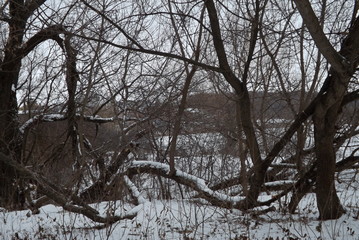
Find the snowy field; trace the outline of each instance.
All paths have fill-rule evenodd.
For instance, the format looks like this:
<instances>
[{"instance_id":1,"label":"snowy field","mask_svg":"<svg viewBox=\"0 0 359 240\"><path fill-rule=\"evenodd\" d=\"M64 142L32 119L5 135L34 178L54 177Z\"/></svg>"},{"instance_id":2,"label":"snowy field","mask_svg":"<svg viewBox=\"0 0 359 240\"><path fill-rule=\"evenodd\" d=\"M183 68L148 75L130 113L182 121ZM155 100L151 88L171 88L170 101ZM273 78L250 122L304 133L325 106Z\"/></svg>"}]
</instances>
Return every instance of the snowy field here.
<instances>
[{"instance_id":1,"label":"snowy field","mask_svg":"<svg viewBox=\"0 0 359 240\"><path fill-rule=\"evenodd\" d=\"M285 197L280 202L273 205L277 210L260 215L253 212L244 213L237 210L224 209L186 200L158 201L160 200L147 201L141 204L137 217L130 220L123 220L105 228L95 223L79 214L74 214L63 211L61 207L50 205L42 207L39 214L33 215L28 211L7 212L0 211L0 239L8 240L17 239L67 239L71 240L114 239L213 239L326 239L359 239L359 200L358 181L352 178L357 176L354 171L348 171L338 175L341 183L337 185L339 195L347 210L346 214L337 220L327 221L322 222L317 220L318 214L316 207L314 194L309 194L302 200L297 214L287 214L281 210L286 203ZM120 202L104 202L93 206L105 215L110 213L108 209L118 214L134 207ZM269 199L267 195L262 195L261 200Z\"/></svg>"}]
</instances>

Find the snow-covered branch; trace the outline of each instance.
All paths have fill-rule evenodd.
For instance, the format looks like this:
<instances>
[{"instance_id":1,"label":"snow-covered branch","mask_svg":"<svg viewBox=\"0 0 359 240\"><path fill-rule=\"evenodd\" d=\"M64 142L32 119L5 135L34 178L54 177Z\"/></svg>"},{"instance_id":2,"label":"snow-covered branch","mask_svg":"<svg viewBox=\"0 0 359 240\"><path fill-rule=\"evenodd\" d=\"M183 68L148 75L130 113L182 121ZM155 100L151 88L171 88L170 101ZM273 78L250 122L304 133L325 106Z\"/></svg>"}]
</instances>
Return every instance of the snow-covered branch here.
<instances>
[{"instance_id":1,"label":"snow-covered branch","mask_svg":"<svg viewBox=\"0 0 359 240\"><path fill-rule=\"evenodd\" d=\"M68 119L67 115L63 114L44 114L40 115L37 115L33 117L28 120L20 127L20 131L22 134L35 125L44 122L49 122L62 121ZM79 118L83 117L84 121L91 122L100 124L104 123L113 122L115 118L104 118L99 116L81 116L80 114L76 114L76 118Z\"/></svg>"},{"instance_id":2,"label":"snow-covered branch","mask_svg":"<svg viewBox=\"0 0 359 240\"><path fill-rule=\"evenodd\" d=\"M29 129L39 123L44 122L52 122L65 120L67 119L66 115L62 114L49 114L47 115L37 115L31 118L24 123L19 129L22 134L23 134Z\"/></svg>"},{"instance_id":3,"label":"snow-covered branch","mask_svg":"<svg viewBox=\"0 0 359 240\"><path fill-rule=\"evenodd\" d=\"M144 203L148 202L141 194L138 189L132 181L130 180L128 176L124 176L124 180L132 195L136 198L138 203L140 204L144 204Z\"/></svg>"},{"instance_id":4,"label":"snow-covered branch","mask_svg":"<svg viewBox=\"0 0 359 240\"><path fill-rule=\"evenodd\" d=\"M33 117L26 121L20 128L20 132L23 134L29 129L37 124L44 122L49 122L62 121L68 119L68 116L65 114L41 114ZM81 116L80 114L76 114L76 118L78 119L82 118L84 121L89 122L100 124L112 122L116 119L112 117L107 118L98 116L99 115L93 116ZM130 119L128 120L135 121L136 121L124 129L124 132L128 132L139 124L143 123L149 120L151 118L147 117L146 118L138 119Z\"/></svg>"},{"instance_id":5,"label":"snow-covered branch","mask_svg":"<svg viewBox=\"0 0 359 240\"><path fill-rule=\"evenodd\" d=\"M221 193L212 190L203 179L187 173L180 170L176 169L175 174L170 174L170 169L169 165L157 162L149 161L133 161L129 167L126 173L129 176L131 176L142 173L150 173L174 180L176 182L190 187L199 193L199 196L205 199L214 205L222 207L231 208L238 205L244 198L241 196L231 196Z\"/></svg>"}]
</instances>

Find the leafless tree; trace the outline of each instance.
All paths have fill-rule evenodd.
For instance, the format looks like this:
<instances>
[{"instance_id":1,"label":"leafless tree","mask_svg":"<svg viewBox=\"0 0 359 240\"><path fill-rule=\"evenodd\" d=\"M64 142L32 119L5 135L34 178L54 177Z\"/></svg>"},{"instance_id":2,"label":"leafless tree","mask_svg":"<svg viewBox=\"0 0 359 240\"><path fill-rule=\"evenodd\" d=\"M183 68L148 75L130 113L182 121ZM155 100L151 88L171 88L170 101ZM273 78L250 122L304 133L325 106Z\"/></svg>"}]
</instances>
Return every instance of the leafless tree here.
<instances>
[{"instance_id":1,"label":"leafless tree","mask_svg":"<svg viewBox=\"0 0 359 240\"><path fill-rule=\"evenodd\" d=\"M0 205L19 207L25 202L24 189L29 179L37 184L47 198L75 212L80 212L96 221L110 223L133 215L102 218L87 202L121 199L120 183L124 182L138 204L146 201L137 194L136 183L148 178L144 173L156 175L163 195L176 196L166 179L196 191L198 195L216 206L246 210L261 205L269 205L291 191L293 195L289 208L294 211L299 201L315 184L320 219L339 218L344 211L335 190L334 173L355 164L358 160L356 154L337 162L336 153L346 140L357 134L356 127L358 123L355 111L348 125L338 130L342 109L358 99L357 84L351 80L357 76L359 49L357 45L359 34L356 2L335 1L312 4L307 1L296 1L292 4L275 1L221 1L207 0L202 2L174 1L64 1L60 4L34 0L30 1L6 1L1 7L1 19L7 26L0 29L7 34L1 41L0 82L0 152L1 168ZM38 174L42 169L36 159L39 154L34 149L42 147L34 139L35 126L52 121L65 121L61 144L54 144L47 158L51 160L64 152L69 163L69 180L61 187L55 185L47 178ZM190 161L176 161L184 145L181 139L187 137L192 156L200 153L192 145L201 142L192 135L203 131L219 133L235 143L226 170L222 163L223 175L214 173L220 164L216 153L204 149L194 171ZM94 122L96 139L99 124L110 122L117 146L101 150L105 143L95 146L88 135L89 127L85 122ZM296 182L264 203L258 200L260 194L266 187L266 182L284 176L289 177ZM195 106L196 97L212 106L229 105L228 113L205 110L197 104L195 111L187 106ZM134 161L138 156L138 142L141 138L146 148L141 155L153 161ZM19 105L27 115L27 121L21 126L19 120ZM229 189L234 186L241 186L239 196L231 197ZM283 168L294 167L297 174L284 173ZM197 95L192 91L196 88L203 92ZM308 156L315 156L315 161L307 161ZM216 184L205 182L209 180L216 179ZM274 121L281 118L280 127ZM25 168L29 163L33 165L32 169ZM312 137L315 142L306 144ZM226 124L211 124L221 121ZM164 140L163 147L158 139Z\"/></svg>"}]
</instances>

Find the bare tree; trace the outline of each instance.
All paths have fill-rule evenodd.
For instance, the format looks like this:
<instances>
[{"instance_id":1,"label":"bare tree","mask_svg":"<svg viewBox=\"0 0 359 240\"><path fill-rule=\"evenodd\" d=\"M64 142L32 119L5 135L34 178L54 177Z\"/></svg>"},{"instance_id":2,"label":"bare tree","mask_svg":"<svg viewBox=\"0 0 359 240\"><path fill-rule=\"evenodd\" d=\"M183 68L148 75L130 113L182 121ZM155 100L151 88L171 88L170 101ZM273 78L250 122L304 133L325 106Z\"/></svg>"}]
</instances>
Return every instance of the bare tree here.
<instances>
[{"instance_id":1,"label":"bare tree","mask_svg":"<svg viewBox=\"0 0 359 240\"><path fill-rule=\"evenodd\" d=\"M315 108L313 116L315 144L315 149L317 160L317 167L318 171L317 180L317 201L320 214L320 218L325 219L338 218L344 211L340 203L335 189L334 178L336 156L333 148L333 144L335 133L335 126L340 111L343 98L348 88L349 81L355 73L358 65L358 49L354 43L358 41L359 33L359 19L351 19L348 27L349 31L347 36L343 41L339 52L334 49L323 32L309 2L310 1L295 1L297 6L310 33L319 50L331 65L327 78L322 89L323 93Z\"/></svg>"},{"instance_id":2,"label":"bare tree","mask_svg":"<svg viewBox=\"0 0 359 240\"><path fill-rule=\"evenodd\" d=\"M37 1L6 1L2 7L3 14L2 21L8 24L7 41L3 47L3 56L0 63L1 92L0 94L1 104L0 108L2 112L0 116L1 133L0 148L2 153L8 155L15 161L19 162L21 158L22 140L21 132L19 132L18 111L16 92L18 85L22 59L32 51L36 46L45 41L53 39L62 45L62 41L58 35L65 32L64 28L58 25L51 25L45 26L29 38L25 39L25 34L28 28L27 22L33 15L35 11L43 5L45 1ZM13 204L15 207L21 205L24 201L21 191L21 183L15 183L18 175L14 169L4 165L1 165L1 178L2 178L0 190L1 202L6 205Z\"/></svg>"},{"instance_id":3,"label":"bare tree","mask_svg":"<svg viewBox=\"0 0 359 240\"><path fill-rule=\"evenodd\" d=\"M59 7L49 7L47 1L7 1L2 7L2 20L8 25L6 41L2 42L0 108L1 150L1 205L7 206L14 202L19 206L24 203L22 180L30 179L38 184L46 197L74 212L81 212L95 221L112 222L133 216L120 216L103 219L87 203L95 201L115 200L124 196L120 184L124 182L138 205L146 201L137 194L135 185L149 178L142 173L155 174L163 196L178 196L172 189L184 190L162 180L167 179L196 192L213 205L244 210L271 203L293 191L293 196L289 209L293 212L302 197L316 184L317 201L321 219L339 218L344 211L335 190L334 173L358 162L355 154L336 162L336 152L347 139L357 134L355 117L348 129L342 128L339 135L337 124L344 106L358 99L357 86L350 80L357 75L359 49L357 45L359 34L356 4L348 4L351 18L340 10L335 20L326 15L329 5L326 0L321 4L311 4L307 1L294 1L297 7L277 1L213 1L196 2L150 1L146 2L80 1L65 2ZM64 135L56 151L52 148L48 160L65 153L73 168L68 165L69 179L63 186L56 186L48 179L37 174L35 147L40 148L29 131L37 132L35 127L50 121L68 121L62 126ZM202 131L218 132L218 125L227 130L220 133L235 142L230 160L221 166L221 174L216 173L220 160L213 149L200 151L194 146L200 142L194 135ZM266 182L284 176L296 182L266 202L258 202L259 195L266 187ZM102 148L106 143L92 146L92 140L97 137L99 124L110 122L114 135L115 146ZM217 116L215 111L187 108L196 97L212 106L221 106L216 101L222 101L229 105L226 116ZM148 147L141 155L152 161L135 161L139 140L145 138L142 144ZM29 118L21 127L18 118L18 107L21 103ZM95 122L95 138L88 137L86 122ZM175 161L182 151L194 156L186 161ZM294 166L297 174L279 174L283 168ZM231 187L242 185L236 197L231 196ZM205 91L201 84L210 90L197 95L191 92L195 88ZM40 115L33 111L35 102L42 105ZM339 31L340 38L324 33L328 29L333 32ZM35 166L30 170L23 166L31 161ZM51 11L51 17L41 15L41 11ZM227 97L227 102L220 99L216 91ZM308 155L317 157L315 161L306 161ZM274 123L274 118L281 118L280 127ZM217 179L216 184L207 182L203 179ZM182 141L186 136L188 146L184 149ZM45 42L54 48L40 48ZM53 87L61 78L61 88ZM281 167L276 170L269 169L276 164ZM22 71L26 71L29 77L22 77ZM16 93L22 93L18 104ZM306 144L313 137L315 144ZM226 122L212 126L215 121ZM195 163L196 157L201 154L201 159ZM215 142L224 139L212 137ZM314 125L314 134L309 130ZM344 22L340 26L333 22ZM52 60L56 54L60 59ZM72 201L67 205L66 198ZM41 75L46 81L39 80Z\"/></svg>"}]
</instances>

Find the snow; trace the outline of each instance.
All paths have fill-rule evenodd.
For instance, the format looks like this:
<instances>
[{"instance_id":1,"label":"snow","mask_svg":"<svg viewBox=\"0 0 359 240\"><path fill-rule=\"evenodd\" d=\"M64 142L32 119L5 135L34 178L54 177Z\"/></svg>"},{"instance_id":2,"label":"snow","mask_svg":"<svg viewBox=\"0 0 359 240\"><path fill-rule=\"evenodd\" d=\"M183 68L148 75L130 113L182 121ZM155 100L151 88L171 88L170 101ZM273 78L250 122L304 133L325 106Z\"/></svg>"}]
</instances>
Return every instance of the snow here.
<instances>
[{"instance_id":1,"label":"snow","mask_svg":"<svg viewBox=\"0 0 359 240\"><path fill-rule=\"evenodd\" d=\"M64 211L62 207L49 204L40 208L40 214L33 215L29 210L9 212L0 208L0 239L8 240L17 239L68 239L72 240L121 239L150 239L154 240L171 239L206 239L213 240L242 239L323 239L351 240L358 239L359 229L359 177L356 170L346 170L336 176L338 180L337 185L338 195L347 212L340 219L325 221L317 220L318 214L314 192L306 195L301 201L295 214L290 214L285 211L285 207L291 198L285 197L270 206L276 210L262 214L255 213L269 208L267 207L259 207L247 212L242 212L236 209L229 209L212 206L192 198L171 200L145 199L141 191L142 185L138 186L127 177L124 178L126 184L138 201L138 206L122 201L111 201L92 204L91 207L97 210L100 216L135 216L131 219L122 220L106 227L94 222L83 215ZM208 188L206 182L202 179L178 170L176 174L197 184L196 186L218 198L222 196ZM168 165L156 162L146 161L133 161L131 166L143 166L155 168L168 172ZM264 201L272 198L272 193L262 193L258 201ZM286 181L279 181L275 184L290 183Z\"/></svg>"},{"instance_id":2,"label":"snow","mask_svg":"<svg viewBox=\"0 0 359 240\"><path fill-rule=\"evenodd\" d=\"M301 213L291 215L274 211L264 215L256 216L233 209L230 210L196 203L187 200L175 201L177 200L165 201L155 200L138 206L132 209L139 214L131 220L123 220L108 227L99 229L93 228L96 224L81 215L64 212L62 208L51 205L44 206L40 210L40 214L32 215L28 211L0 212L0 219L4 224L0 225L0 239L9 240L16 235L21 239L65 239L89 240L94 239L150 239L154 240L169 239L233 239L243 237L251 239L289 239L289 237L296 239L358 239L359 222L353 211L349 212L338 220L322 221L316 220L317 211L309 211L307 204L313 209L315 200L313 194L309 194L301 203ZM110 208L115 209L116 213L121 213L131 206L118 201L116 202L104 202L94 205L100 212Z\"/></svg>"},{"instance_id":3,"label":"snow","mask_svg":"<svg viewBox=\"0 0 359 240\"><path fill-rule=\"evenodd\" d=\"M338 195L347 212L340 219L327 221L318 221L315 194L311 193L305 196L299 204L296 214L288 214L285 209L290 199L290 195L284 197L277 202L268 207L258 207L252 211L242 212L236 209L229 209L208 205L208 202L197 199L192 199L192 192L185 195L185 199L159 200L154 198L155 194L149 197L143 192L144 187L125 176L124 182L138 201L139 205L136 205L121 201L112 201L93 204L91 206L99 212L99 216L134 216L133 218L119 221L109 226L105 227L80 214L67 212L61 207L50 204L42 207L39 214L33 215L29 210L9 212L0 208L0 239L8 240L17 239L68 239L72 240L113 239L151 239L155 240L168 239L259 239L349 239L359 239L359 175L357 170L350 169L336 174ZM198 173L188 174L187 169L176 170L176 175L192 183L197 189L218 200L236 203L241 200L242 196L233 196L209 189L206 179L194 175ZM132 161L128 167L149 167L169 173L169 165L152 161ZM340 149L338 155L343 157L352 154L355 147L347 147ZM271 199L277 192L261 193L258 200L262 202ZM208 135L203 134L196 137L205 143L206 147L212 148L212 143L206 139ZM294 184L291 180L266 183L266 186L275 186L285 184ZM31 119L21 127L25 129L33 124L36 119ZM63 117L63 115L51 115L45 120L49 121ZM276 210L263 214L255 213L272 207ZM272 165L288 167L292 164L275 163ZM354 146L358 145L358 137L350 143ZM185 158L179 158L176 163L181 163ZM216 161L220 162L216 155L211 155ZM225 179L222 174L221 180Z\"/></svg>"}]
</instances>

